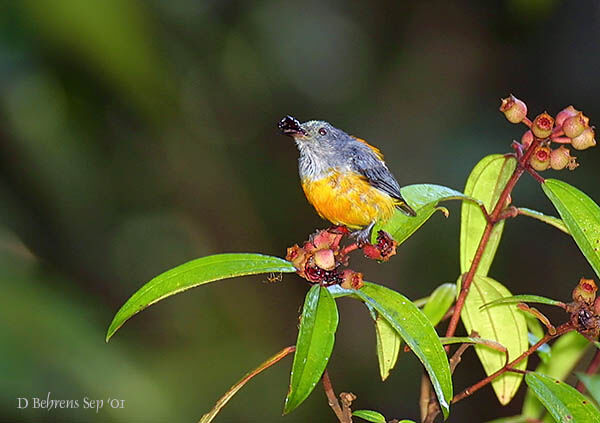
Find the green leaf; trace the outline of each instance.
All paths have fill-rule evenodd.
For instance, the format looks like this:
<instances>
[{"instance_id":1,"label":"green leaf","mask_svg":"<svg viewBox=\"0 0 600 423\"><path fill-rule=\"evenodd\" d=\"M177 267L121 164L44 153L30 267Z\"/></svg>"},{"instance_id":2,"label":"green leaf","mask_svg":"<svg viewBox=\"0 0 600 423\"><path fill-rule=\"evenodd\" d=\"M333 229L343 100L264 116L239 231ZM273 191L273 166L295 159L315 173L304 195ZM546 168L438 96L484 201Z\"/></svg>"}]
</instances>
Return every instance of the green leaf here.
<instances>
[{"instance_id":1,"label":"green leaf","mask_svg":"<svg viewBox=\"0 0 600 423\"><path fill-rule=\"evenodd\" d=\"M244 385L257 375L278 362L283 358L295 350L294 345L283 349L273 356L268 359L256 368L247 374L227 391L217 402L213 408L200 419L199 423L211 423L221 410Z\"/></svg>"},{"instance_id":2,"label":"green leaf","mask_svg":"<svg viewBox=\"0 0 600 423\"><path fill-rule=\"evenodd\" d=\"M589 423L600 422L600 411L594 406L592 402L575 389L567 384L557 379L535 372L530 372L525 377L526 383L548 411L557 422Z\"/></svg>"},{"instance_id":3,"label":"green leaf","mask_svg":"<svg viewBox=\"0 0 600 423\"><path fill-rule=\"evenodd\" d=\"M313 285L307 294L303 308L299 331L293 363L288 394L285 401L284 414L289 413L297 407L307 398L321 378L326 367L333 348L338 321L338 313L335 301L327 289L318 285Z\"/></svg>"},{"instance_id":4,"label":"green leaf","mask_svg":"<svg viewBox=\"0 0 600 423\"><path fill-rule=\"evenodd\" d=\"M600 375L596 374L577 373L577 376L597 403L600 403Z\"/></svg>"},{"instance_id":5,"label":"green leaf","mask_svg":"<svg viewBox=\"0 0 600 423\"><path fill-rule=\"evenodd\" d=\"M378 314L375 319L376 339L376 348L380 372L382 381L385 381L389 375L390 371L395 367L399 354L402 340L400 336L393 327L389 324L385 318Z\"/></svg>"},{"instance_id":6,"label":"green leaf","mask_svg":"<svg viewBox=\"0 0 600 423\"><path fill-rule=\"evenodd\" d=\"M429 298L422 311L429 319L432 325L435 326L440 322L442 318L451 307L456 297L456 283L445 283L436 288L432 293Z\"/></svg>"},{"instance_id":7,"label":"green leaf","mask_svg":"<svg viewBox=\"0 0 600 423\"><path fill-rule=\"evenodd\" d=\"M565 224L562 220L558 218L553 216L549 216L537 211L531 209L525 208L519 208L519 214L533 218L553 226L558 229L567 234L571 234Z\"/></svg>"},{"instance_id":8,"label":"green leaf","mask_svg":"<svg viewBox=\"0 0 600 423\"><path fill-rule=\"evenodd\" d=\"M481 310L481 306L501 298L511 296L507 288L498 282L490 278L476 275L472 283L461 314L462 320L468 334L475 330L481 338L495 341L504 346L508 350L509 360L515 359L528 349L528 334L526 320L522 313L513 305L502 307L494 307ZM492 381L492 386L500 403L504 405L508 404L516 393L522 380L523 375L515 373L506 373ZM494 373L506 364L506 355L501 352L492 350L476 345L475 349L487 375ZM518 369L525 369L527 364L527 358L514 367Z\"/></svg>"},{"instance_id":9,"label":"green leaf","mask_svg":"<svg viewBox=\"0 0 600 423\"><path fill-rule=\"evenodd\" d=\"M564 182L553 179L547 179L542 185L543 191L553 203L580 249L598 276L600 277L600 207L591 198L581 191L574 187Z\"/></svg>"},{"instance_id":10,"label":"green leaf","mask_svg":"<svg viewBox=\"0 0 600 423\"><path fill-rule=\"evenodd\" d=\"M417 213L416 217L406 216L403 212L398 211L384 224L377 224L372 231L372 242L375 242L378 230L383 230L392 236L398 243L402 243L407 239L434 214L437 209L447 214L447 209L436 207L440 201L453 200L458 200L477 201L457 191L450 188L438 185L428 184L417 184L403 187L401 191L403 198L414 208Z\"/></svg>"},{"instance_id":11,"label":"green leaf","mask_svg":"<svg viewBox=\"0 0 600 423\"><path fill-rule=\"evenodd\" d=\"M500 298L489 303L485 304L481 306L481 310L482 310L499 305L504 304L529 303L534 303L545 304L555 306L560 306L565 304L563 302L540 296L534 295L522 294L508 297Z\"/></svg>"},{"instance_id":12,"label":"green leaf","mask_svg":"<svg viewBox=\"0 0 600 423\"><path fill-rule=\"evenodd\" d=\"M494 154L484 158L475 166L466 182L464 193L481 201L489 214L493 210L503 190L511 176L516 166L516 159L498 154ZM487 222L479 206L468 202L463 202L461 214L460 259L461 273L466 273L470 267L486 226ZM486 248L483 254L476 273L484 277L488 272L500 241L504 225L504 219L496 224L491 234Z\"/></svg>"},{"instance_id":13,"label":"green leaf","mask_svg":"<svg viewBox=\"0 0 600 423\"><path fill-rule=\"evenodd\" d=\"M449 413L449 405L452 398L452 382L448 360L444 349L435 330L426 316L408 299L398 292L376 284L365 282L364 286L356 292L357 296L383 316L399 334L423 364L428 373L445 418Z\"/></svg>"},{"instance_id":14,"label":"green leaf","mask_svg":"<svg viewBox=\"0 0 600 423\"><path fill-rule=\"evenodd\" d=\"M375 411L369 410L357 410L352 413L353 416L358 417L369 422L376 423L386 423L386 420L384 416L380 413Z\"/></svg>"},{"instance_id":15,"label":"green leaf","mask_svg":"<svg viewBox=\"0 0 600 423\"><path fill-rule=\"evenodd\" d=\"M563 380L568 376L574 367L579 361L590 344L588 340L577 332L573 331L560 336L552 345L550 349L551 359L546 363L540 363L537 368L536 372L545 374L556 379ZM522 410L522 414L530 418L539 418L543 411L542 405L528 389L525 398Z\"/></svg>"},{"instance_id":16,"label":"green leaf","mask_svg":"<svg viewBox=\"0 0 600 423\"><path fill-rule=\"evenodd\" d=\"M106 337L107 342L120 327L130 318L147 307L163 299L191 288L211 282L232 277L273 272L292 272L296 271L291 263L281 258L257 254L221 254L209 256L193 260L160 274L141 287L118 311L110 325Z\"/></svg>"}]
</instances>

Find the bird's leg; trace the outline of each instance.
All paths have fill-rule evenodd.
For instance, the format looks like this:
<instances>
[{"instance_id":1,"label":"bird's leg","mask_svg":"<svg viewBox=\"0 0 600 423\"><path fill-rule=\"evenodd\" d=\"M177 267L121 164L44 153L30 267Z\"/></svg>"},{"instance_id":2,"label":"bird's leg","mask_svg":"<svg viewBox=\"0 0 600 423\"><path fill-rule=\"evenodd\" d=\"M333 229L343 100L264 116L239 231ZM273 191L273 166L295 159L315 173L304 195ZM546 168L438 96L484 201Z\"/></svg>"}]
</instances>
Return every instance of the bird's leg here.
<instances>
[{"instance_id":1,"label":"bird's leg","mask_svg":"<svg viewBox=\"0 0 600 423\"><path fill-rule=\"evenodd\" d=\"M366 244L370 244L371 231L375 225L376 221L373 221L366 227L360 230L355 231L350 234L350 237L355 237L359 246Z\"/></svg>"}]
</instances>

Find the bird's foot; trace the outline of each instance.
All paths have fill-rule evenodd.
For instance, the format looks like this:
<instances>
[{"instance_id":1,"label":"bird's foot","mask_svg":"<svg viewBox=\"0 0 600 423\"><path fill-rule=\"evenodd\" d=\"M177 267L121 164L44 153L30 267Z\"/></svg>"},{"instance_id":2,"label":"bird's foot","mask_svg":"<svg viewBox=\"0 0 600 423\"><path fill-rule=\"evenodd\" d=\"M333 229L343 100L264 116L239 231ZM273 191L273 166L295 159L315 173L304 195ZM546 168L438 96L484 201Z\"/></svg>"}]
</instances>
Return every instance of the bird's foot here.
<instances>
[{"instance_id":1,"label":"bird's foot","mask_svg":"<svg viewBox=\"0 0 600 423\"><path fill-rule=\"evenodd\" d=\"M376 222L375 221L370 223L367 227L363 228L363 229L352 232L349 236L353 238L356 238L357 244L361 247L367 244L370 244L371 233L374 226Z\"/></svg>"}]
</instances>

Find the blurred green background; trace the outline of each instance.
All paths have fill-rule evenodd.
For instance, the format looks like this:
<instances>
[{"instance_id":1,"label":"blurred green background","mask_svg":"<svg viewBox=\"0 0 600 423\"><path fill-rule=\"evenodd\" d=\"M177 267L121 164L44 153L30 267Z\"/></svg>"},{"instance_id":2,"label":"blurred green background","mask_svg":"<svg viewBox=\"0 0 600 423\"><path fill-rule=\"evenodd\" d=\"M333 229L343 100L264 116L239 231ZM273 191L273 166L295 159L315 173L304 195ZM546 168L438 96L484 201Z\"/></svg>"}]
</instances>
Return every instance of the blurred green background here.
<instances>
[{"instance_id":1,"label":"blurred green background","mask_svg":"<svg viewBox=\"0 0 600 423\"><path fill-rule=\"evenodd\" d=\"M0 4L0 281L3 296L0 307L0 422L195 422L241 375L295 340L297 320L307 285L294 275L285 275L281 283L269 284L265 275L222 281L175 296L132 318L107 345L103 335L119 306L151 276L190 259L217 252L260 252L282 256L290 244L302 241L317 228L326 226L304 199L297 176L297 151L291 140L276 133L276 122L287 113L304 120L324 119L379 146L401 184L440 183L461 190L472 166L484 155L509 151L510 140L520 137L523 128L510 125L498 111L499 98L511 92L527 102L532 116L546 109L553 114L571 103L600 122L600 4L596 1L566 2L547 0L384 2L129 0L19 0ZM405 354L386 383L379 381L373 329L368 314L356 301L340 300L341 321L330 370L335 389L357 393L356 407L380 409L389 418L418 418L417 399L421 368L411 354ZM535 293L566 300L579 277L594 275L572 241L554 228L520 217L508 222L491 275L517 293ZM399 254L385 266L354 259L366 278L392 287L415 299L426 295L439 283L456 280L458 270L459 203L449 203L450 218L437 215L399 249ZM308 422L335 421L320 387L296 412L281 418L291 358L252 381L224 410L216 421ZM450 422L479 421L518 413L523 388L513 404L500 409L490 388L454 406ZM18 410L17 397L46 397L49 391L53 399L125 399L125 409ZM562 178L600 200L600 151L579 152L580 169L546 174ZM514 192L514 203L554 214L538 185L527 176ZM471 350L456 374L457 391L483 376Z\"/></svg>"}]
</instances>

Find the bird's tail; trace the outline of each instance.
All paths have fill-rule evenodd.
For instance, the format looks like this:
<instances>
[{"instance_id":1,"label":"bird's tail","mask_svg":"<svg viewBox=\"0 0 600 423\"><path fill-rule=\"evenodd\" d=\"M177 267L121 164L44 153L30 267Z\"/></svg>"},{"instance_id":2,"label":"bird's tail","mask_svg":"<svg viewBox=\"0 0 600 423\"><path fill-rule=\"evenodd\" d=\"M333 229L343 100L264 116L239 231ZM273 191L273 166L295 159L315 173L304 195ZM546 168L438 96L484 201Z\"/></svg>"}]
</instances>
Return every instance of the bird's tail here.
<instances>
[{"instance_id":1,"label":"bird's tail","mask_svg":"<svg viewBox=\"0 0 600 423\"><path fill-rule=\"evenodd\" d=\"M410 207L406 202L402 200L397 202L396 207L406 214L406 215L411 216L413 217L417 215L413 208Z\"/></svg>"}]
</instances>

